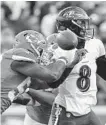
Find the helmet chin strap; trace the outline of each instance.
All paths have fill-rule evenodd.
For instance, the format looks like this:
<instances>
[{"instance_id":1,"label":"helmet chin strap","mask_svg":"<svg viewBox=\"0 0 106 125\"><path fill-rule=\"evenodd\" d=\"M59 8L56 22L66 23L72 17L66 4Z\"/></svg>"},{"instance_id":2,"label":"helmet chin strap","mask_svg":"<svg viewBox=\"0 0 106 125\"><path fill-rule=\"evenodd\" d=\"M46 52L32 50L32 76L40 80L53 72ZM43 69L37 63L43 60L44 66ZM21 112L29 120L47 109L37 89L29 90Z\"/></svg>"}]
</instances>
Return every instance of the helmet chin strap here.
<instances>
[{"instance_id":1,"label":"helmet chin strap","mask_svg":"<svg viewBox=\"0 0 106 125\"><path fill-rule=\"evenodd\" d=\"M28 43L30 43L31 48L35 51L39 58L40 54L39 51L38 51L32 43L33 43L31 39L30 40L30 36L27 35L26 38Z\"/></svg>"}]
</instances>

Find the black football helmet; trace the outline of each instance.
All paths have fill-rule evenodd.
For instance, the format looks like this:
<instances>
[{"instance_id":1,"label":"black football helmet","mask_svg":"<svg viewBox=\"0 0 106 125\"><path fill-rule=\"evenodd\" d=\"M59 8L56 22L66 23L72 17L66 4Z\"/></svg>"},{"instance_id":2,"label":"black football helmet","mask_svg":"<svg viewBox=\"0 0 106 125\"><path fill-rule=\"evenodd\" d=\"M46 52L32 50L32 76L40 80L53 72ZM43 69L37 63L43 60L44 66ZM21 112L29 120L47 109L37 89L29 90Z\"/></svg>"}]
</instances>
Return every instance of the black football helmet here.
<instances>
[{"instance_id":1,"label":"black football helmet","mask_svg":"<svg viewBox=\"0 0 106 125\"><path fill-rule=\"evenodd\" d=\"M93 38L94 34L94 29L92 28L90 28L90 19L89 17L84 10L79 7L75 6L70 6L72 7L68 7L64 9L58 14L56 22L58 32L60 30L66 30L67 28L74 32L78 37L82 39L89 38Z\"/></svg>"}]
</instances>

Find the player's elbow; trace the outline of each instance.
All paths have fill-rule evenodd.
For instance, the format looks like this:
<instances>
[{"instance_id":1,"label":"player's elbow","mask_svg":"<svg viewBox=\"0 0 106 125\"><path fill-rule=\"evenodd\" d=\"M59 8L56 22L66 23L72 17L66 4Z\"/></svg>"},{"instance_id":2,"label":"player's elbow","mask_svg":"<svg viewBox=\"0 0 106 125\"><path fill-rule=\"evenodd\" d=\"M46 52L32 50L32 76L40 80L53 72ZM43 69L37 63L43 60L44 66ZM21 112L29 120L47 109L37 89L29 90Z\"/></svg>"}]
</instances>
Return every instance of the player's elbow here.
<instances>
[{"instance_id":1,"label":"player's elbow","mask_svg":"<svg viewBox=\"0 0 106 125\"><path fill-rule=\"evenodd\" d=\"M27 62L21 61L13 61L11 64L11 68L14 72L15 71L22 73L25 73L25 70L26 71L24 67L25 67L26 63ZM23 72L23 71L24 71L24 72Z\"/></svg>"},{"instance_id":2,"label":"player's elbow","mask_svg":"<svg viewBox=\"0 0 106 125\"><path fill-rule=\"evenodd\" d=\"M52 74L48 74L49 78L47 78L47 83L49 83L53 82L57 80L57 77L55 73L50 73Z\"/></svg>"},{"instance_id":3,"label":"player's elbow","mask_svg":"<svg viewBox=\"0 0 106 125\"><path fill-rule=\"evenodd\" d=\"M48 104L52 106L55 99L55 96L53 96L53 98L52 96L48 102Z\"/></svg>"},{"instance_id":4,"label":"player's elbow","mask_svg":"<svg viewBox=\"0 0 106 125\"><path fill-rule=\"evenodd\" d=\"M14 60L11 64L11 68L12 70L16 70L17 68L17 64Z\"/></svg>"},{"instance_id":5,"label":"player's elbow","mask_svg":"<svg viewBox=\"0 0 106 125\"><path fill-rule=\"evenodd\" d=\"M60 73L58 72L56 72L52 75L54 75L54 81L53 82L57 81L60 77Z\"/></svg>"},{"instance_id":6,"label":"player's elbow","mask_svg":"<svg viewBox=\"0 0 106 125\"><path fill-rule=\"evenodd\" d=\"M52 76L52 81L48 83L50 83L55 82L60 79L60 78L62 75L64 70L61 71L53 72L51 76Z\"/></svg>"},{"instance_id":7,"label":"player's elbow","mask_svg":"<svg viewBox=\"0 0 106 125\"><path fill-rule=\"evenodd\" d=\"M48 73L48 77L49 76L46 80L47 80L47 83L51 83L57 81L59 78L59 74L56 72L51 72L53 73Z\"/></svg>"}]
</instances>

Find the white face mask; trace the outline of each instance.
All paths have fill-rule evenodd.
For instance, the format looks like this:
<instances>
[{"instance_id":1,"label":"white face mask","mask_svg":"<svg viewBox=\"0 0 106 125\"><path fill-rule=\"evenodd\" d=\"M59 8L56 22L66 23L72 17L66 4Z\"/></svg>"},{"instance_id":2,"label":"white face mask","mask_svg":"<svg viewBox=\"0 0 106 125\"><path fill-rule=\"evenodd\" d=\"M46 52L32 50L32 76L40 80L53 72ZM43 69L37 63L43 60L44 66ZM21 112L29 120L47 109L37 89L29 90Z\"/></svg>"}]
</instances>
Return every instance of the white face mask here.
<instances>
[{"instance_id":1,"label":"white face mask","mask_svg":"<svg viewBox=\"0 0 106 125\"><path fill-rule=\"evenodd\" d=\"M43 52L41 56L41 60L40 58L41 62L41 64L44 65L50 65L48 64L52 63L52 59L55 49L53 49L53 45L48 45L48 47L47 48L43 50Z\"/></svg>"}]
</instances>

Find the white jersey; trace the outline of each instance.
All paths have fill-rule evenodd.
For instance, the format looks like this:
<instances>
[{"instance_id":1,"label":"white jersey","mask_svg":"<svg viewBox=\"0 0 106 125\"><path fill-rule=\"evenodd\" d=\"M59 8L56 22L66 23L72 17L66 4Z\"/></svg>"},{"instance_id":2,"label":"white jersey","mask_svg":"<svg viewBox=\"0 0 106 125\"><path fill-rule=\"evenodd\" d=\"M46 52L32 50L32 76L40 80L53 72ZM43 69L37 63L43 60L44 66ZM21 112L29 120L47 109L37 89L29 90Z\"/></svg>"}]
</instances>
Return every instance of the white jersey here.
<instances>
[{"instance_id":1,"label":"white jersey","mask_svg":"<svg viewBox=\"0 0 106 125\"><path fill-rule=\"evenodd\" d=\"M55 99L55 103L59 104L66 108L66 111L73 113L73 115L78 116L86 114L90 112L91 110L91 106L95 105L97 102L96 95L97 91L96 78L96 72L97 68L96 63L96 59L101 56L105 54L105 49L103 44L100 40L96 39L92 39L88 41L86 41L85 46L85 48L88 52L78 64L76 64L71 72L64 82L59 87L59 93ZM68 60L68 61L72 61L75 53L76 49L69 51L63 51L65 50L59 51L62 49L58 48L60 49L57 49L56 53L58 53L57 56L59 56L59 52L64 53Z\"/></svg>"}]
</instances>

